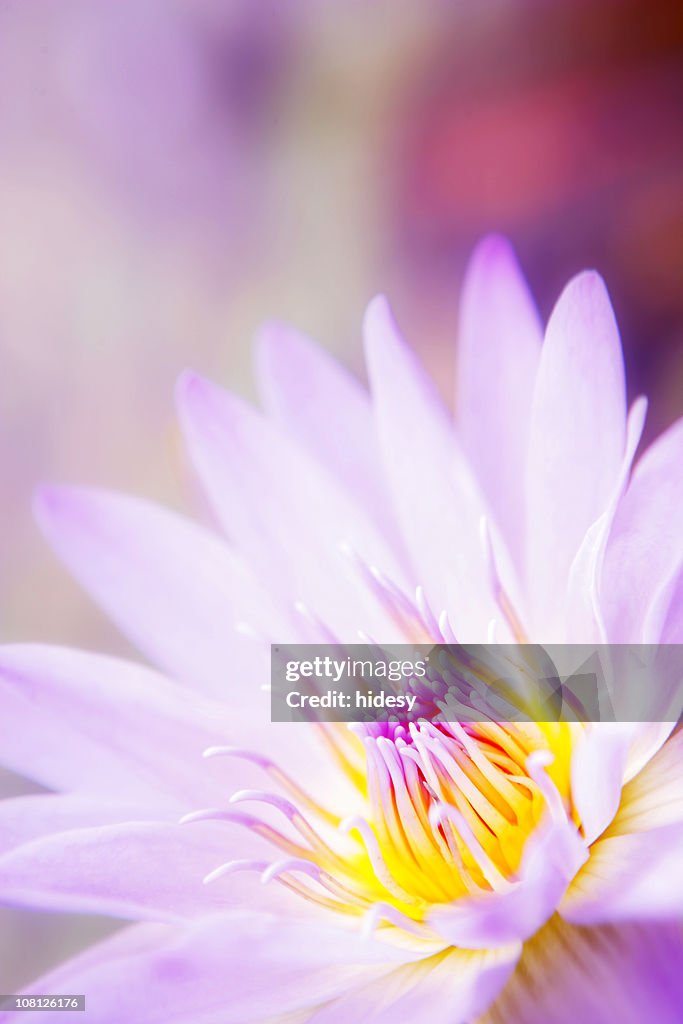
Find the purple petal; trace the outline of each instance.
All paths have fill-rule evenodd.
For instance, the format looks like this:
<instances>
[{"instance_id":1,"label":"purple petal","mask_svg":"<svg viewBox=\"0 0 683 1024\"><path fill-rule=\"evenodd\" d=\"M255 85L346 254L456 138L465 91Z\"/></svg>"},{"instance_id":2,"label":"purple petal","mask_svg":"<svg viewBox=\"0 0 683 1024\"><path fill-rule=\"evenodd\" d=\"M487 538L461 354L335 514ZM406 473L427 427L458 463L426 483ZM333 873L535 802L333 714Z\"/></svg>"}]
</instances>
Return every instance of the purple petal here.
<instances>
[{"instance_id":1,"label":"purple petal","mask_svg":"<svg viewBox=\"0 0 683 1024\"><path fill-rule=\"evenodd\" d=\"M498 612L491 597L485 547L481 538L481 521L487 510L478 487L458 447L453 428L430 380L399 334L384 298L373 300L365 316L366 356L383 456L400 523L419 576L437 616L445 607L452 611L458 640L486 641L489 621Z\"/></svg>"},{"instance_id":2,"label":"purple petal","mask_svg":"<svg viewBox=\"0 0 683 1024\"><path fill-rule=\"evenodd\" d=\"M369 394L356 379L326 351L306 336L284 324L270 323L260 330L256 352L257 372L263 404L268 414L323 466L337 478L360 505L371 512L382 531L392 530L392 515L384 482Z\"/></svg>"},{"instance_id":3,"label":"purple petal","mask_svg":"<svg viewBox=\"0 0 683 1024\"><path fill-rule=\"evenodd\" d=\"M592 845L589 860L575 879L562 904L562 914L574 923L589 924L636 918L662 918L683 915L683 733L679 732L670 738L624 786L616 816L604 836ZM642 725L639 729L641 744L650 735L650 750L664 731ZM585 808L577 801L577 812L583 817ZM602 769L596 761L593 766L596 774ZM596 727L596 735L604 732L603 725ZM586 787L590 786L591 779L586 775Z\"/></svg>"},{"instance_id":4,"label":"purple petal","mask_svg":"<svg viewBox=\"0 0 683 1024\"><path fill-rule=\"evenodd\" d=\"M619 335L605 286L596 274L588 273L576 277L565 289L550 318L541 355L531 416L530 444L526 475L527 513L527 582L533 596L534 628L538 640L563 639L563 617L569 570L588 529L603 514L618 478L624 452L626 415L623 365Z\"/></svg>"},{"instance_id":5,"label":"purple petal","mask_svg":"<svg viewBox=\"0 0 683 1024\"><path fill-rule=\"evenodd\" d=\"M268 694L258 690L262 709L256 714L253 700L229 709L195 694L148 669L122 660L61 648L33 645L0 648L0 696L3 708L3 729L0 733L0 760L8 767L52 789L74 791L154 809L158 817L170 815L175 820L181 813L216 804L222 806L232 790L264 783L263 764L233 757L203 759L207 747L234 746L268 753L260 761L272 759L311 794L326 803L345 798L344 777L322 743L315 727L308 723L270 723ZM310 771L311 757L316 758L316 773Z\"/></svg>"},{"instance_id":6,"label":"purple petal","mask_svg":"<svg viewBox=\"0 0 683 1024\"><path fill-rule=\"evenodd\" d=\"M576 879L560 906L560 911L565 919L576 924L589 925L641 919L650 920L680 919L683 915L683 824L678 823L649 831L623 835L608 835L594 844L589 861Z\"/></svg>"},{"instance_id":7,"label":"purple petal","mask_svg":"<svg viewBox=\"0 0 683 1024\"><path fill-rule=\"evenodd\" d=\"M661 640L662 644L683 644L683 571L681 571L672 590L672 595L662 632Z\"/></svg>"},{"instance_id":8,"label":"purple petal","mask_svg":"<svg viewBox=\"0 0 683 1024\"><path fill-rule=\"evenodd\" d=\"M576 810L586 842L590 844L613 822L612 829L625 820L639 821L635 828L645 830L671 821L654 816L654 808L667 808L682 801L683 795L678 787L680 750L680 740L676 737L669 739L675 723L602 723L593 723L580 740L573 754L571 772L572 802Z\"/></svg>"},{"instance_id":9,"label":"purple petal","mask_svg":"<svg viewBox=\"0 0 683 1024\"><path fill-rule=\"evenodd\" d=\"M69 988L71 981L106 968L118 960L125 961L139 955L152 953L182 934L183 924L153 923L146 922L130 924L120 928L108 937L89 946L80 953L58 965L40 978L26 987L26 994L45 992L66 993L74 990ZM60 1019L72 1024L89 1019L81 1012L60 1011ZM49 1022L54 1016L46 1012L42 1019ZM5 1024L10 1018L9 1013L3 1015L0 1019ZM12 1020L20 1024L22 1017L18 1014ZM116 1009L112 1008L110 1020L112 1024Z\"/></svg>"},{"instance_id":10,"label":"purple petal","mask_svg":"<svg viewBox=\"0 0 683 1024\"><path fill-rule=\"evenodd\" d=\"M503 946L527 939L546 923L555 911L569 884L587 857L587 848L570 822L551 822L546 820L528 840L519 872L519 878L507 892L487 892L433 908L426 919L440 936L453 945L471 949L482 949Z\"/></svg>"},{"instance_id":11,"label":"purple petal","mask_svg":"<svg viewBox=\"0 0 683 1024\"><path fill-rule=\"evenodd\" d=\"M654 807L666 807L673 803L678 803L683 794L678 786L679 768L683 754L683 734L679 731L672 735L676 726L676 722L642 722L632 725L632 736L627 763L624 792L620 814L620 821L628 804L631 816L636 812L647 816L647 821L637 827L650 828L655 822L652 812ZM658 799L652 802L651 797L658 794ZM656 823L664 824L658 817Z\"/></svg>"},{"instance_id":12,"label":"purple petal","mask_svg":"<svg viewBox=\"0 0 683 1024\"><path fill-rule=\"evenodd\" d=\"M226 787L245 779L236 762L209 765L201 756L206 747L241 739L239 718L148 669L121 660L62 648L31 645L0 648L0 697L2 701L3 726L0 735L0 757L6 766L50 788L133 802L172 816L214 802L225 794Z\"/></svg>"},{"instance_id":13,"label":"purple petal","mask_svg":"<svg viewBox=\"0 0 683 1024\"><path fill-rule=\"evenodd\" d=\"M466 454L470 458L505 539L520 571L522 566L524 500L523 481L529 434L530 409L543 336L538 314L511 248L503 238L491 237L480 244L472 257L463 288L461 304L457 370L456 417Z\"/></svg>"},{"instance_id":14,"label":"purple petal","mask_svg":"<svg viewBox=\"0 0 683 1024\"><path fill-rule=\"evenodd\" d=\"M390 621L351 573L341 546L348 545L368 564L374 565L401 584L403 575L395 556L379 532L326 470L246 403L193 374L185 374L178 386L179 411L191 456L225 530L259 572L263 573L290 603L299 599L344 639L356 640L358 629L391 638L394 634Z\"/></svg>"},{"instance_id":15,"label":"purple petal","mask_svg":"<svg viewBox=\"0 0 683 1024\"><path fill-rule=\"evenodd\" d=\"M243 621L264 630L277 630L278 622L268 597L222 540L190 521L150 503L117 494L78 488L46 488L39 494L36 504L37 517L53 547L78 579L117 624L155 663L182 681L198 684L210 693L228 696L246 681L253 684L260 668L266 673L267 665L253 641L239 635L234 626ZM240 693L240 702L250 695L246 685Z\"/></svg>"},{"instance_id":16,"label":"purple petal","mask_svg":"<svg viewBox=\"0 0 683 1024\"><path fill-rule=\"evenodd\" d=\"M636 464L631 483L618 509L607 547L601 587L601 601L611 642L655 642L659 640L683 562L683 532L680 527L680 517L683 500L683 422L681 419L655 441Z\"/></svg>"},{"instance_id":17,"label":"purple petal","mask_svg":"<svg viewBox=\"0 0 683 1024\"><path fill-rule=\"evenodd\" d=\"M626 774L626 767L634 730L631 724L602 722L594 724L580 739L572 757L571 774L572 797L586 842L590 844L601 834L614 817L618 809Z\"/></svg>"},{"instance_id":18,"label":"purple petal","mask_svg":"<svg viewBox=\"0 0 683 1024\"><path fill-rule=\"evenodd\" d=\"M0 902L53 910L94 913L137 919L170 920L218 911L226 905L226 892L232 893L231 904L236 902L235 893L253 893L253 888L233 885L204 885L202 880L213 868L231 858L252 856L268 850L248 831L215 823L199 823L188 825L133 821L114 825L77 829L45 836L19 846L0 857ZM281 887L270 889L275 901Z\"/></svg>"},{"instance_id":19,"label":"purple petal","mask_svg":"<svg viewBox=\"0 0 683 1024\"><path fill-rule=\"evenodd\" d=\"M643 397L635 401L628 415L626 444L620 472L605 510L587 531L571 566L566 599L566 640L570 643L608 643L608 637L600 602L600 584L605 552L609 536L620 501L627 486L632 465L643 431L648 404Z\"/></svg>"},{"instance_id":20,"label":"purple petal","mask_svg":"<svg viewBox=\"0 0 683 1024\"><path fill-rule=\"evenodd\" d=\"M82 828L144 819L145 810L139 805L71 794L37 794L0 800L0 856L15 847L46 835ZM150 817L158 817L150 807L147 812Z\"/></svg>"},{"instance_id":21,"label":"purple petal","mask_svg":"<svg viewBox=\"0 0 683 1024\"><path fill-rule=\"evenodd\" d=\"M451 950L445 955L440 954L419 963L397 968L388 974L335 1000L306 1020L308 1024L347 1024L351 1021L361 1021L365 1024L395 1024L399 1021L428 1022L432 1024L452 1024L469 1021L487 1009L496 998L512 973L521 952L521 946L515 945L494 950L479 951Z\"/></svg>"},{"instance_id":22,"label":"purple petal","mask_svg":"<svg viewBox=\"0 0 683 1024\"><path fill-rule=\"evenodd\" d=\"M577 1024L646 1024L680 1024L683 1001L683 934L679 926L660 924L628 924L617 927L577 928L555 919L525 947L520 965L491 1011L483 1016L477 1024Z\"/></svg>"},{"instance_id":23,"label":"purple petal","mask_svg":"<svg viewBox=\"0 0 683 1024\"><path fill-rule=\"evenodd\" d=\"M33 991L85 992L88 1024L113 1024L120 1021L139 1024L252 1024L311 1011L374 979L392 975L398 965L421 959L425 953L403 950L371 940L362 940L357 932L332 926L322 916L301 922L258 913L236 912L202 919L182 929L127 929L123 936L117 936L34 984ZM19 1016L9 1018L8 1024L20 1024Z\"/></svg>"}]
</instances>

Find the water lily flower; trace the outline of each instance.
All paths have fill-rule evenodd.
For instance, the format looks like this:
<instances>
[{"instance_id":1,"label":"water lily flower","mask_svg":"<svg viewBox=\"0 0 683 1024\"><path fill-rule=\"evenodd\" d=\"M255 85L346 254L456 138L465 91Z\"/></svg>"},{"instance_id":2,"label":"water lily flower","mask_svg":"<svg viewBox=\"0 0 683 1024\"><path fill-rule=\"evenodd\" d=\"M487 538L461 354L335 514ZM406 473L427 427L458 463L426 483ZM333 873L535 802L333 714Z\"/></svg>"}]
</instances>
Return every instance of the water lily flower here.
<instances>
[{"instance_id":1,"label":"water lily flower","mask_svg":"<svg viewBox=\"0 0 683 1024\"><path fill-rule=\"evenodd\" d=\"M50 791L0 803L0 899L13 905L105 914L131 923L34 984L29 991L86 994L86 1021L299 1024L412 1021L423 1024L679 1021L683 1000L683 736L668 724L470 722L355 725L269 722L269 643L353 643L361 635L389 643L534 642L674 643L683 641L682 420L635 460L645 417L643 398L627 409L620 340L605 286L594 272L575 277L560 297L544 332L509 246L496 237L480 244L469 269L461 305L455 423L397 329L384 298L371 303L364 322L370 393L306 338L281 324L264 327L256 350L264 413L193 374L183 374L178 387L179 415L189 452L225 537L141 499L78 488L46 488L37 497L37 518L57 554L155 668L81 651L35 644L0 649L0 760Z\"/></svg>"}]
</instances>

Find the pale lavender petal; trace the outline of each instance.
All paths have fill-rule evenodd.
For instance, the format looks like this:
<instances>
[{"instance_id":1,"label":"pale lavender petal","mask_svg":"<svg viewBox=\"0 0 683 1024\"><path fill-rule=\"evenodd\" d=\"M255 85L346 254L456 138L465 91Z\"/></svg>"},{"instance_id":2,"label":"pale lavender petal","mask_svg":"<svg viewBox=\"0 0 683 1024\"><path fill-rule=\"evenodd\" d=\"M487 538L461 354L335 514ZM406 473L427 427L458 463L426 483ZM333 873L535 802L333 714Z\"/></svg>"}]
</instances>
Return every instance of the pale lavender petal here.
<instances>
[{"instance_id":1,"label":"pale lavender petal","mask_svg":"<svg viewBox=\"0 0 683 1024\"><path fill-rule=\"evenodd\" d=\"M570 568L565 610L566 628L566 642L582 644L592 643L601 644L609 642L600 602L600 586L605 552L609 536L619 504L628 483L631 467L643 432L648 404L643 397L635 401L628 415L626 444L620 472L605 510L587 531Z\"/></svg>"},{"instance_id":2,"label":"pale lavender petal","mask_svg":"<svg viewBox=\"0 0 683 1024\"><path fill-rule=\"evenodd\" d=\"M5 728L0 732L0 758L7 767L52 789L78 792L156 809L157 816L169 815L175 820L179 813L222 803L235 789L263 784L270 758L297 780L310 794L326 801L344 796L344 779L312 724L306 723L270 723L270 695L259 688L260 707L257 714L253 701L233 703L231 708L199 696L147 668L126 661L64 648L31 645L0 647L0 694ZM262 752L251 760L237 757L202 758L206 748L227 746ZM316 773L310 774L311 758L316 760Z\"/></svg>"},{"instance_id":3,"label":"pale lavender petal","mask_svg":"<svg viewBox=\"0 0 683 1024\"><path fill-rule=\"evenodd\" d=\"M243 827L214 822L200 822L184 825L134 820L113 825L74 829L33 839L0 856L0 903L81 913L97 913L132 919L167 920L194 917L246 902L251 907L255 890L271 901L275 909L285 890L277 884L264 888L255 876L248 885L243 878L228 877L206 885L202 880L219 865L233 859L269 856L268 844Z\"/></svg>"},{"instance_id":4,"label":"pale lavender petal","mask_svg":"<svg viewBox=\"0 0 683 1024\"><path fill-rule=\"evenodd\" d=\"M601 587L601 602L610 640L614 642L658 642L667 616L683 561L683 532L679 526L683 501L683 420L680 420L655 441L636 464L631 483L618 509L607 547Z\"/></svg>"},{"instance_id":5,"label":"pale lavender petal","mask_svg":"<svg viewBox=\"0 0 683 1024\"><path fill-rule=\"evenodd\" d=\"M683 824L679 823L647 831L621 835L607 835L594 844L589 861L577 877L558 908L564 918L575 924L589 925L641 919L648 920L680 919L683 915Z\"/></svg>"},{"instance_id":6,"label":"pale lavender petal","mask_svg":"<svg viewBox=\"0 0 683 1024\"><path fill-rule=\"evenodd\" d=\"M671 781L677 777L677 770L670 771L669 765L678 748L679 739L668 740L675 724L654 722L634 723L600 722L591 724L577 743L572 756L571 769L572 802L581 823L582 833L587 843L593 843L611 823L625 820L626 815L633 817L637 806L639 814L647 814L655 805L668 804ZM646 801L635 798L642 790L648 794ZM653 817L643 828L654 827L656 823ZM648 781L657 778L656 786Z\"/></svg>"},{"instance_id":7,"label":"pale lavender petal","mask_svg":"<svg viewBox=\"0 0 683 1024\"><path fill-rule=\"evenodd\" d=\"M385 299L377 297L367 310L364 325L367 362L384 462L402 530L412 554L419 577L437 614L446 608L452 613L458 639L474 642L486 640L489 622L497 612L490 590L485 548L481 536L481 522L487 511L481 492L458 448L452 424L428 377L399 334Z\"/></svg>"},{"instance_id":8,"label":"pale lavender petal","mask_svg":"<svg viewBox=\"0 0 683 1024\"><path fill-rule=\"evenodd\" d=\"M576 809L585 840L590 844L601 834L614 817L619 807L626 773L629 750L633 740L634 727L629 723L593 723L580 739L572 756L571 771L572 802Z\"/></svg>"},{"instance_id":9,"label":"pale lavender petal","mask_svg":"<svg viewBox=\"0 0 683 1024\"><path fill-rule=\"evenodd\" d=\"M679 574L672 591L671 599L662 631L661 642L665 644L683 644L683 570Z\"/></svg>"},{"instance_id":10,"label":"pale lavender petal","mask_svg":"<svg viewBox=\"0 0 683 1024\"><path fill-rule=\"evenodd\" d=\"M506 541L520 571L523 563L524 470L528 443L530 411L543 334L538 314L511 248L503 238L491 237L481 242L472 257L464 283L461 301L457 365L456 418L464 450L472 463Z\"/></svg>"},{"instance_id":11,"label":"pale lavender petal","mask_svg":"<svg viewBox=\"0 0 683 1024\"><path fill-rule=\"evenodd\" d=\"M144 819L145 809L138 804L73 794L34 794L0 800L0 855L22 844L43 836L75 829ZM147 814L151 819L160 817L152 808L147 808Z\"/></svg>"},{"instance_id":12,"label":"pale lavender petal","mask_svg":"<svg viewBox=\"0 0 683 1024\"><path fill-rule=\"evenodd\" d=\"M155 806L159 814L171 814L212 803L244 777L235 761L209 765L201 757L207 747L240 739L239 718L146 668L118 659L50 646L22 645L0 648L0 697L2 701L3 728L0 732L0 756L6 766L50 788Z\"/></svg>"},{"instance_id":13,"label":"pale lavender petal","mask_svg":"<svg viewBox=\"0 0 683 1024\"><path fill-rule=\"evenodd\" d=\"M640 727L642 740L649 741L648 755L642 762L637 772L632 771L623 791L620 807L611 831L622 834L645 831L660 827L683 822L683 731L679 730L667 739L667 734L672 731L673 725L652 725Z\"/></svg>"},{"instance_id":14,"label":"pale lavender petal","mask_svg":"<svg viewBox=\"0 0 683 1024\"><path fill-rule=\"evenodd\" d=\"M572 280L560 297L549 321L540 361L532 409L529 453L526 471L527 549L527 582L533 601L533 631L540 641L563 640L563 616L570 568L588 529L605 510L619 474L625 447L626 408L623 363L618 331L605 286L595 273L585 273Z\"/></svg>"},{"instance_id":15,"label":"pale lavender petal","mask_svg":"<svg viewBox=\"0 0 683 1024\"><path fill-rule=\"evenodd\" d=\"M623 831L641 831L677 821L683 821L683 774L680 769L683 764L683 733L680 729L672 734L676 723L652 722L639 726L630 755L630 764L621 807L614 823Z\"/></svg>"},{"instance_id":16,"label":"pale lavender petal","mask_svg":"<svg viewBox=\"0 0 683 1024\"><path fill-rule=\"evenodd\" d=\"M453 950L418 963L400 967L388 974L333 1001L308 1019L307 1024L347 1024L351 1021L361 1021L365 1024L395 1024L399 1021L428 1022L432 1024L465 1024L488 1008L498 995L514 969L521 952L521 944L492 950L479 951Z\"/></svg>"},{"instance_id":17,"label":"pale lavender petal","mask_svg":"<svg viewBox=\"0 0 683 1024\"><path fill-rule=\"evenodd\" d=\"M580 928L555 920L525 947L520 965L491 1011L481 1018L478 1024L605 1024L680 1024L683 1001L683 933L679 925L657 924L625 924L618 927Z\"/></svg>"},{"instance_id":18,"label":"pale lavender petal","mask_svg":"<svg viewBox=\"0 0 683 1024\"><path fill-rule=\"evenodd\" d=\"M517 879L507 891L484 892L476 896L459 899L453 903L435 906L428 912L427 921L438 934L453 945L471 949L493 948L528 939L550 919L570 882L587 858L587 848L570 822L546 822L532 834L527 842Z\"/></svg>"},{"instance_id":19,"label":"pale lavender petal","mask_svg":"<svg viewBox=\"0 0 683 1024\"><path fill-rule=\"evenodd\" d=\"M257 376L263 403L268 414L335 476L360 505L370 512L383 531L395 541L397 533L383 475L369 394L347 369L319 345L298 331L282 323L269 323L258 334L256 353Z\"/></svg>"},{"instance_id":20,"label":"pale lavender petal","mask_svg":"<svg viewBox=\"0 0 683 1024\"><path fill-rule=\"evenodd\" d=\"M113 969L117 961L125 963L140 955L152 954L182 934L184 924L153 923L146 922L125 925L106 938L88 947L75 956L65 961L25 987L24 994L39 993L70 993L72 979L87 978L91 973L104 972L109 968ZM68 1024L78 1024L88 1020L89 1007L85 1014L81 1011L60 1011L60 1019ZM9 1012L0 1016L2 1024L11 1020L13 1024L20 1024L26 1013L20 1012L12 1016ZM54 1012L45 1011L41 1016L44 1023L54 1021ZM108 1019L108 1024L114 1024L116 1009L112 1005Z\"/></svg>"},{"instance_id":21,"label":"pale lavender petal","mask_svg":"<svg viewBox=\"0 0 683 1024\"><path fill-rule=\"evenodd\" d=\"M240 702L256 691L259 670L267 672L267 660L253 640L240 634L235 627L242 622L274 634L283 628L268 596L222 540L196 524L151 503L115 493L77 488L44 488L36 500L37 518L53 547L81 583L136 645L158 665L180 680L193 683L214 694L228 696L238 691Z\"/></svg>"},{"instance_id":22,"label":"pale lavender petal","mask_svg":"<svg viewBox=\"0 0 683 1024\"><path fill-rule=\"evenodd\" d=\"M574 880L562 904L562 913L572 922L589 924L636 918L662 918L683 914L683 744L683 733L677 732L655 753L654 742L650 747L654 755L627 783L620 794L618 811L605 835L592 846L589 860ZM653 742L664 733L651 727L640 726L641 739L649 736ZM595 759L592 783L594 787L602 769ZM573 794L579 815L585 814L585 806ZM604 723L594 728L598 740L604 729ZM588 771L585 780L586 792L592 784Z\"/></svg>"},{"instance_id":23,"label":"pale lavender petal","mask_svg":"<svg viewBox=\"0 0 683 1024\"><path fill-rule=\"evenodd\" d=\"M359 629L391 639L395 631L386 615L351 572L344 546L350 547L366 563L374 565L400 584L404 581L402 571L388 544L333 476L249 405L198 376L187 373L178 384L179 414L194 463L226 532L248 558L291 603L300 600L336 632L341 640L356 641Z\"/></svg>"},{"instance_id":24,"label":"pale lavender petal","mask_svg":"<svg viewBox=\"0 0 683 1024\"><path fill-rule=\"evenodd\" d=\"M425 953L400 949L368 939L362 941L357 932L332 926L322 917L303 922L254 912L237 912L204 918L182 929L132 929L57 970L31 987L35 991L55 990L86 993L88 1024L188 1024L255 1024L318 1008L356 988L393 971L397 965L421 959ZM31 1018L38 1022L52 1020L37 1013ZM21 1024L20 1016L8 1018L8 1024ZM81 1014L73 1014L73 1024L80 1024Z\"/></svg>"}]
</instances>

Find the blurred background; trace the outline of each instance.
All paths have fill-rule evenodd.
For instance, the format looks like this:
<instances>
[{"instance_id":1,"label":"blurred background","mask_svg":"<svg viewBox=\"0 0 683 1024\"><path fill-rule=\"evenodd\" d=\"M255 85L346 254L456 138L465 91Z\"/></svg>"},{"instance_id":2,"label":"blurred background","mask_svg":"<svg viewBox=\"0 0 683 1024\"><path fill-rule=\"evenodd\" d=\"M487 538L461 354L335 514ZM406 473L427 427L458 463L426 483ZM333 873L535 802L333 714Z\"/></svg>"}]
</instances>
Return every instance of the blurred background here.
<instances>
[{"instance_id":1,"label":"blurred background","mask_svg":"<svg viewBox=\"0 0 683 1024\"><path fill-rule=\"evenodd\" d=\"M366 302L379 290L388 293L402 327L450 400L460 280L467 255L481 234L496 229L512 238L545 317L569 275L596 266L607 280L622 331L632 395L645 391L651 397L650 438L683 412L683 11L680 0L459 0L449 3L432 0L59 0L0 0L0 497L4 522L0 550L0 636L3 641L41 639L121 652L127 648L52 558L31 520L30 503L34 486L44 479L105 485L186 508L192 497L173 414L173 382L188 365L251 397L251 339L260 320L283 318L312 334L362 376L360 322ZM2 911L0 915L0 991L8 992L111 926L98 921ZM23 781L0 775L0 795L27 790Z\"/></svg>"}]
</instances>

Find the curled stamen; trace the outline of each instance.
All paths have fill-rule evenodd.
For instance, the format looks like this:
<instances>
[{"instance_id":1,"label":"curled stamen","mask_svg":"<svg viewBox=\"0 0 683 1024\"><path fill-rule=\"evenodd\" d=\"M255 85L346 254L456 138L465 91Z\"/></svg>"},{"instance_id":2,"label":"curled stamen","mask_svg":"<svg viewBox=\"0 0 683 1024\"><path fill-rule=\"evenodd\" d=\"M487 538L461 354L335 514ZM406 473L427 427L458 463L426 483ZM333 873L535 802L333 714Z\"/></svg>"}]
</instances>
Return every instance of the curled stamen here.
<instances>
[{"instance_id":1,"label":"curled stamen","mask_svg":"<svg viewBox=\"0 0 683 1024\"><path fill-rule=\"evenodd\" d=\"M364 940L369 940L376 932L381 922L385 920L399 928L425 939L434 938L434 933L391 905L384 902L375 902L362 918L361 935Z\"/></svg>"},{"instance_id":2,"label":"curled stamen","mask_svg":"<svg viewBox=\"0 0 683 1024\"><path fill-rule=\"evenodd\" d=\"M243 790L237 792L230 797L229 804L237 804L247 802L256 802L265 804L273 807L282 813L298 832L311 844L312 848L323 854L339 865L343 866L344 862L303 816L297 807L286 798L265 792L253 790Z\"/></svg>"},{"instance_id":3,"label":"curled stamen","mask_svg":"<svg viewBox=\"0 0 683 1024\"><path fill-rule=\"evenodd\" d=\"M553 755L547 750L536 750L527 757L526 768L529 776L536 784L544 798L552 818L557 823L567 822L567 812L561 796L556 786L552 781L546 770L549 765L553 763L554 759Z\"/></svg>"},{"instance_id":4,"label":"curled stamen","mask_svg":"<svg viewBox=\"0 0 683 1024\"><path fill-rule=\"evenodd\" d=\"M297 859L292 859L269 864L268 862L252 860L233 860L221 865L205 876L202 883L209 884L223 877L244 871L256 872L261 875L261 884L267 884L273 880L308 900L343 913L356 912L354 908L336 900L331 900L321 894L317 894L288 875L294 872L302 872L320 882L322 873L316 866Z\"/></svg>"},{"instance_id":5,"label":"curled stamen","mask_svg":"<svg viewBox=\"0 0 683 1024\"><path fill-rule=\"evenodd\" d=\"M204 750L202 756L206 759L223 756L239 758L253 762L266 769L272 764L269 758L250 750L230 745L217 745L210 746Z\"/></svg>"},{"instance_id":6,"label":"curled stamen","mask_svg":"<svg viewBox=\"0 0 683 1024\"><path fill-rule=\"evenodd\" d=\"M239 620L234 623L234 629L238 634L256 642L258 644L265 647L269 647L270 642L267 636L259 631L252 624Z\"/></svg>"},{"instance_id":7,"label":"curled stamen","mask_svg":"<svg viewBox=\"0 0 683 1024\"><path fill-rule=\"evenodd\" d=\"M446 643L454 645L458 643L455 633L451 625L449 616L447 610L443 609L439 617L439 630L443 639Z\"/></svg>"},{"instance_id":8,"label":"curled stamen","mask_svg":"<svg viewBox=\"0 0 683 1024\"><path fill-rule=\"evenodd\" d=\"M183 825L203 821L208 821L221 820L225 812L218 808L206 808L187 813L177 820L179 825Z\"/></svg>"},{"instance_id":9,"label":"curled stamen","mask_svg":"<svg viewBox=\"0 0 683 1024\"><path fill-rule=\"evenodd\" d=\"M389 809L396 805L400 832L404 839L406 849L419 870L421 879L420 894L426 899L438 902L453 898L455 877L448 864L444 862L434 841L434 833L423 810L423 793L412 761L402 759L395 743L381 736L376 745L390 776L392 788L388 798Z\"/></svg>"},{"instance_id":10,"label":"curled stamen","mask_svg":"<svg viewBox=\"0 0 683 1024\"><path fill-rule=\"evenodd\" d=\"M259 818L241 812L225 811L214 809L207 809L194 812L184 816L180 823L188 824L194 821L216 820L221 822L240 825L259 835L280 849L294 855L310 860L314 855L314 851L301 846Z\"/></svg>"},{"instance_id":11,"label":"curled stamen","mask_svg":"<svg viewBox=\"0 0 683 1024\"><path fill-rule=\"evenodd\" d=\"M339 644L339 639L319 617L315 615L303 601L298 600L294 602L294 608L297 614L311 629L317 643L335 644Z\"/></svg>"},{"instance_id":12,"label":"curled stamen","mask_svg":"<svg viewBox=\"0 0 683 1024\"><path fill-rule=\"evenodd\" d=\"M416 602L417 608L428 631L433 639L445 639L440 632L439 626L430 606L423 588L420 584L416 589Z\"/></svg>"},{"instance_id":13,"label":"curled stamen","mask_svg":"<svg viewBox=\"0 0 683 1024\"><path fill-rule=\"evenodd\" d=\"M286 873L299 872L305 874L318 881L321 874L321 870L316 864L297 858L290 858L275 862L267 866L263 871L261 877L261 883L264 885Z\"/></svg>"},{"instance_id":14,"label":"curled stamen","mask_svg":"<svg viewBox=\"0 0 683 1024\"><path fill-rule=\"evenodd\" d=\"M492 792L502 798L500 810L506 815L511 823L517 823L514 808L518 794L503 772L496 768L489 758L484 755L476 742L466 731L458 721L449 724L447 728L460 744L473 764L490 784Z\"/></svg>"},{"instance_id":15,"label":"curled stamen","mask_svg":"<svg viewBox=\"0 0 683 1024\"><path fill-rule=\"evenodd\" d=\"M252 871L261 873L268 868L268 862L262 861L243 859L237 859L225 863L214 869L203 878L203 884L207 885L223 877L243 871Z\"/></svg>"},{"instance_id":16,"label":"curled stamen","mask_svg":"<svg viewBox=\"0 0 683 1024\"><path fill-rule=\"evenodd\" d=\"M358 890L362 887L358 883L354 883L349 881L345 884L334 876L322 871L320 876L318 882L332 894L355 907L364 910L372 900L367 896Z\"/></svg>"},{"instance_id":17,"label":"curled stamen","mask_svg":"<svg viewBox=\"0 0 683 1024\"><path fill-rule=\"evenodd\" d=\"M209 759L216 757L234 757L255 764L263 770L296 799L319 817L337 828L340 819L321 805L315 800L271 759L253 750L229 745L207 747L203 752L203 757Z\"/></svg>"},{"instance_id":18,"label":"curled stamen","mask_svg":"<svg viewBox=\"0 0 683 1024\"><path fill-rule=\"evenodd\" d=\"M374 564L367 563L350 545L344 544L340 549L375 600L399 628L408 640L427 643L438 636L438 630L434 630L429 620L430 614L424 615L419 605L419 598L413 603L400 587Z\"/></svg>"},{"instance_id":19,"label":"curled stamen","mask_svg":"<svg viewBox=\"0 0 683 1024\"><path fill-rule=\"evenodd\" d=\"M400 886L391 873L385 861L375 834L367 821L358 815L344 820L339 827L342 832L349 833L354 830L360 834L375 875L380 884L395 898L410 905L420 906L424 905L424 901L413 896Z\"/></svg>"},{"instance_id":20,"label":"curled stamen","mask_svg":"<svg viewBox=\"0 0 683 1024\"><path fill-rule=\"evenodd\" d=\"M526 632L511 600L502 582L493 546L489 522L486 517L482 517L480 524L480 532L488 568L491 587L497 603L503 614L517 643L524 644L529 642Z\"/></svg>"},{"instance_id":21,"label":"curled stamen","mask_svg":"<svg viewBox=\"0 0 683 1024\"><path fill-rule=\"evenodd\" d=\"M435 827L447 820L454 825L460 838L475 861L485 879L494 890L503 891L508 891L515 886L505 878L488 855L467 822L463 814L454 807L443 804L437 804L430 809L430 817Z\"/></svg>"},{"instance_id":22,"label":"curled stamen","mask_svg":"<svg viewBox=\"0 0 683 1024\"><path fill-rule=\"evenodd\" d=\"M480 786L474 783L458 762L454 755L436 731L430 736L425 729L424 736L424 741L429 751L433 753L457 789L465 798L479 817L495 834L505 827L507 820L505 816L498 807L489 799Z\"/></svg>"}]
</instances>

